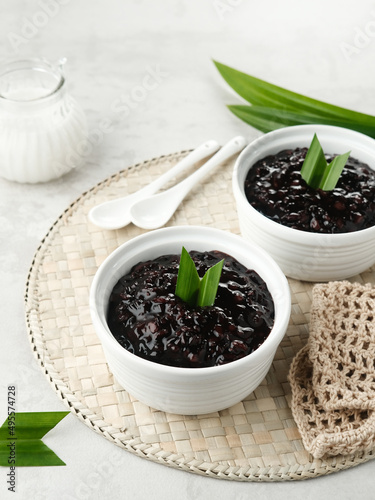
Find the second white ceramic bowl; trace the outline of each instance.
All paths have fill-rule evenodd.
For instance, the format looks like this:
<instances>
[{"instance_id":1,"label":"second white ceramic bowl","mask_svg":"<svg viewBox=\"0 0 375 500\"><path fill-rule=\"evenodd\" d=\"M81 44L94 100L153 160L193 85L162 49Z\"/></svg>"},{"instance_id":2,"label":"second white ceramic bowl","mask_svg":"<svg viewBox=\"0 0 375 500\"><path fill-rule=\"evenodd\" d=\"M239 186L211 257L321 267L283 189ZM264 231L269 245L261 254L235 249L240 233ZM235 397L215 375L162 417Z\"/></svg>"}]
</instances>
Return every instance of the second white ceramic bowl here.
<instances>
[{"instance_id":1,"label":"second white ceramic bowl","mask_svg":"<svg viewBox=\"0 0 375 500\"><path fill-rule=\"evenodd\" d=\"M131 240L121 246L107 258L97 271L92 284L90 298L90 306L93 323L101 342L111 371L120 384L131 394L143 403L160 410L181 414L198 414L214 412L228 407L239 402L254 390L267 374L278 346L284 335L289 321L291 302L289 287L285 277L275 262L260 248L231 233L212 228L196 226L182 226L165 228L147 233ZM274 325L267 339L258 349L246 357L224 365L204 368L181 368L162 365L139 357L129 352L116 341L108 327L106 319L109 296L116 282L137 263L171 253L181 253L182 245L189 251L219 250L231 255L248 268L253 269L261 276L266 283L274 301L275 309Z\"/></svg>"},{"instance_id":2,"label":"second white ceramic bowl","mask_svg":"<svg viewBox=\"0 0 375 500\"><path fill-rule=\"evenodd\" d=\"M315 132L325 153L341 154L351 150L351 155L375 169L375 140L357 132L344 128L322 125L302 125L279 129L262 136L246 147L236 161L233 174L233 190L236 201L241 233L245 239L258 244L272 256L287 276L300 280L313 281L325 281L345 279L364 271L375 263L375 226L370 228L350 233L330 234L316 234L287 227L273 221L263 215L251 206L246 197L244 187L246 177L249 170L258 160L286 149L309 146Z\"/></svg>"}]
</instances>

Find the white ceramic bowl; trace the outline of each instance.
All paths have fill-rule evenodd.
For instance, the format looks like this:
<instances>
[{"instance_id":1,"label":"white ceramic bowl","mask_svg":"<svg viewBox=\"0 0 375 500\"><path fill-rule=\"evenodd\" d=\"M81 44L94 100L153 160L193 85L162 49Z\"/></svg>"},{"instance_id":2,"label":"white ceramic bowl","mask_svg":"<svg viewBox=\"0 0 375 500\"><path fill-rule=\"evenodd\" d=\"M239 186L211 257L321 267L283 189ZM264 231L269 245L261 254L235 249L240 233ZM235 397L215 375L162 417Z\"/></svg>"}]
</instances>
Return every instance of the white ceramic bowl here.
<instances>
[{"instance_id":1,"label":"white ceramic bowl","mask_svg":"<svg viewBox=\"0 0 375 500\"><path fill-rule=\"evenodd\" d=\"M286 275L296 279L310 281L325 281L345 279L355 275L371 267L375 261L375 227L350 233L330 234L315 234L290 228L275 222L263 215L251 206L245 197L244 184L248 171L258 160L285 149L309 146L315 132L317 134L325 153L340 154L350 150L353 157L368 164L371 168L375 170L375 142L372 138L348 129L323 125L302 125L279 129L262 136L247 146L236 161L233 174L233 190L236 201L241 233L244 238L258 244L272 256Z\"/></svg>"},{"instance_id":2,"label":"white ceramic bowl","mask_svg":"<svg viewBox=\"0 0 375 500\"><path fill-rule=\"evenodd\" d=\"M160 410L181 414L202 414L221 410L239 402L254 390L266 376L278 346L284 336L289 320L291 303L289 287L286 278L277 265L262 249L245 241L239 236L216 229L197 226L182 226L161 229L146 233L127 242L114 251L103 263L97 271L92 284L90 296L90 307L94 327L100 339L110 368L117 381L131 394L143 403ZM116 341L109 330L106 319L107 307L111 291L121 276L129 272L134 264L163 255L180 252L183 244L187 250L220 250L234 257L247 267L255 270L266 282L275 304L275 319L273 328L269 336L259 348L245 358L220 366L200 368L180 368L163 365L143 359L129 352Z\"/></svg>"}]
</instances>

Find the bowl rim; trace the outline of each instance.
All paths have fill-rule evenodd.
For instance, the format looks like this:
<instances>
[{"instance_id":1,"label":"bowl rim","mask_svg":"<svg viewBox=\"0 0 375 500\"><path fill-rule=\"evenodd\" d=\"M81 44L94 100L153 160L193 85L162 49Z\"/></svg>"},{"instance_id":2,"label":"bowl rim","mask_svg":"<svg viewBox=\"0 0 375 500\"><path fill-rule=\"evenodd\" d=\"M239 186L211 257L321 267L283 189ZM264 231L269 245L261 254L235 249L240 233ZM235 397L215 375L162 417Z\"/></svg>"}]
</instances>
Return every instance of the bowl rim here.
<instances>
[{"instance_id":1,"label":"bowl rim","mask_svg":"<svg viewBox=\"0 0 375 500\"><path fill-rule=\"evenodd\" d=\"M375 226L351 232L341 233L314 233L288 227L272 220L262 214L249 203L244 192L244 187L239 180L240 175L246 167L246 176L253 164L250 159L250 164L248 165L244 162L249 162L248 157L257 152L268 149L272 144L273 140L278 138L296 140L307 134L320 133L322 135L330 133L348 137L348 140L352 139L365 147L367 152L371 152L374 158L374 164L368 166L375 171L375 139L354 130L330 125L315 124L309 125L297 125L280 128L267 133L257 138L248 145L241 153L236 160L233 171L232 180L232 187L235 198L237 202L241 203L240 209L245 210L255 218L263 225L268 226L268 231L272 232L284 240L289 240L303 245L316 244L318 239L324 244L329 244L340 246L346 243L354 242L359 243L368 240L371 236L375 235Z\"/></svg>"},{"instance_id":2,"label":"bowl rim","mask_svg":"<svg viewBox=\"0 0 375 500\"><path fill-rule=\"evenodd\" d=\"M150 368L156 372L167 375L188 375L195 378L204 375L211 376L217 374L223 375L227 372L248 364L252 360L262 356L264 352L273 348L271 342L276 341L278 346L285 334L289 322L291 310L291 295L289 285L286 277L272 257L257 244L247 241L237 234L211 227L192 225L166 227L148 232L135 237L122 244L109 255L102 263L96 272L90 288L89 305L93 325L105 351L106 347L105 342L109 342L108 347L114 349L115 353L136 363L141 367ZM226 235L226 237L254 251L257 257L265 260L268 268L272 270L272 275L277 277L278 286L277 290L281 290L280 297L272 296L274 303L279 300L279 310L270 333L264 342L254 351L243 358L218 366L192 368L171 366L158 363L140 357L128 351L118 343L110 331L106 321L103 323L101 315L98 311L96 302L98 290L102 277L113 262L118 261L119 257L130 248L133 248L144 241L151 240L155 233L163 237L180 231L205 232L209 235ZM274 332L275 323L278 329Z\"/></svg>"}]
</instances>

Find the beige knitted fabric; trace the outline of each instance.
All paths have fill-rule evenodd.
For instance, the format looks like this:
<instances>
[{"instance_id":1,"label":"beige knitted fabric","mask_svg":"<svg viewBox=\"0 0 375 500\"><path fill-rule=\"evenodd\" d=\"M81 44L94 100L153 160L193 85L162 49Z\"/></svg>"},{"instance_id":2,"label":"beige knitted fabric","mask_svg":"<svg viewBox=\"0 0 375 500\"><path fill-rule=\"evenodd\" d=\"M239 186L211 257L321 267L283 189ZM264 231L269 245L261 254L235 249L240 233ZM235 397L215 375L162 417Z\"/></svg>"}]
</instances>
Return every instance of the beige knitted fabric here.
<instances>
[{"instance_id":1,"label":"beige knitted fabric","mask_svg":"<svg viewBox=\"0 0 375 500\"><path fill-rule=\"evenodd\" d=\"M372 448L375 442L375 290L371 286L343 281L314 286L310 325L310 335L308 343L296 356L292 363L289 375L292 391L292 410L305 447L316 459L326 455L344 455Z\"/></svg>"}]
</instances>

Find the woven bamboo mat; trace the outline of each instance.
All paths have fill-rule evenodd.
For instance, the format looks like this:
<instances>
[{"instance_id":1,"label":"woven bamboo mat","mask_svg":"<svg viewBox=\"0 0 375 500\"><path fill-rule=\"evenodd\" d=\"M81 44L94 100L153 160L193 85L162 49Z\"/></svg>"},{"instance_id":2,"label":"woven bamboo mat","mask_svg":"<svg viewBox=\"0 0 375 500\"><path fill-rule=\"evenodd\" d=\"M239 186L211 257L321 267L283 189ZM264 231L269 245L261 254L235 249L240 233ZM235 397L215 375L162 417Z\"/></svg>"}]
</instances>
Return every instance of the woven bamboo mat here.
<instances>
[{"instance_id":1,"label":"woven bamboo mat","mask_svg":"<svg viewBox=\"0 0 375 500\"><path fill-rule=\"evenodd\" d=\"M97 185L74 202L59 218L46 235L37 251L28 276L25 300L29 338L36 357L54 390L77 417L94 430L117 445L137 455L162 464L205 476L244 481L272 481L305 479L327 474L354 466L374 458L375 451L315 460L305 451L289 406L291 397L287 376L292 358L307 341L312 284L289 279L292 294L292 313L289 328L279 348L267 377L255 391L242 402L226 410L202 416L183 416L157 411L137 401L117 384L109 370L99 341L91 323L88 302L90 284L99 265L119 245L144 231L132 225L117 231L101 230L89 222L87 215L91 207L99 203L134 191L153 180L187 154L183 152L151 160L122 171ZM215 177L209 179L191 192L168 225L194 224L212 226L239 234L236 210L231 189L232 160L217 169ZM353 277L353 281L375 283L375 267L359 276Z\"/></svg>"}]
</instances>

